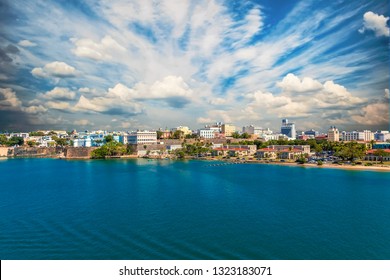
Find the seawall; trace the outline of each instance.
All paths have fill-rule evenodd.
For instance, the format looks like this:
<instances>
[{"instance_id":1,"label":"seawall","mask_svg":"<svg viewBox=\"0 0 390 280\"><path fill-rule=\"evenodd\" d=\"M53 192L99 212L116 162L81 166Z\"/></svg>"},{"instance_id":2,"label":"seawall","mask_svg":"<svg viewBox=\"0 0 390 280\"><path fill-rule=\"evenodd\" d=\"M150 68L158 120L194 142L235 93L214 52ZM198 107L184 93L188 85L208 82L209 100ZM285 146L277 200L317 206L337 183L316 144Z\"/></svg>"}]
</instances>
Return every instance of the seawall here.
<instances>
[{"instance_id":1,"label":"seawall","mask_svg":"<svg viewBox=\"0 0 390 280\"><path fill-rule=\"evenodd\" d=\"M97 149L97 147L66 147L64 153L64 157L68 159L89 159L93 150Z\"/></svg>"}]
</instances>

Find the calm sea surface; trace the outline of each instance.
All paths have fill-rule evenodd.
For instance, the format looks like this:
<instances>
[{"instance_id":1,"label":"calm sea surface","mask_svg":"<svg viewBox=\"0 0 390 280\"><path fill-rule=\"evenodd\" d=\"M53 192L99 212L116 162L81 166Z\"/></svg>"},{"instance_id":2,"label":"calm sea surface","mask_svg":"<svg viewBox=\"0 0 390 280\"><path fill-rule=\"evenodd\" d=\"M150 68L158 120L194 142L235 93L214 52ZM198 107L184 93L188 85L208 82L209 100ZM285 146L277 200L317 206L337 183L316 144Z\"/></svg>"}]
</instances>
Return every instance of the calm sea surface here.
<instances>
[{"instance_id":1,"label":"calm sea surface","mask_svg":"<svg viewBox=\"0 0 390 280\"><path fill-rule=\"evenodd\" d=\"M139 160L102 160L86 161L47 159L9 159L0 161L0 259L390 259L390 172L357 171L251 164L225 164L217 165L213 162L199 161Z\"/></svg>"}]
</instances>

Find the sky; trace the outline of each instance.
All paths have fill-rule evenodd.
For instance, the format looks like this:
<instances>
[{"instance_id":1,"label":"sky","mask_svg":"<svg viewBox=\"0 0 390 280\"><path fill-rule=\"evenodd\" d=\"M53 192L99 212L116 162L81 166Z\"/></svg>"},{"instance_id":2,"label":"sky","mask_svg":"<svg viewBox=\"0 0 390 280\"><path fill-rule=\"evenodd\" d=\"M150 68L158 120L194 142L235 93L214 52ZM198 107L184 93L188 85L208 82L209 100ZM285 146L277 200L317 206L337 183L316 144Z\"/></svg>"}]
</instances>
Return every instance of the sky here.
<instances>
[{"instance_id":1,"label":"sky","mask_svg":"<svg viewBox=\"0 0 390 280\"><path fill-rule=\"evenodd\" d=\"M0 131L31 131L40 129L83 130L102 129L111 131L120 130L171 128L182 125L197 129L216 122L232 123L238 127L253 125L279 131L282 117L296 123L297 130L314 129L325 132L331 125L343 130L389 130L389 1L381 0L311 0L226 0L103 0L99 1L89 0L0 0Z\"/></svg>"}]
</instances>

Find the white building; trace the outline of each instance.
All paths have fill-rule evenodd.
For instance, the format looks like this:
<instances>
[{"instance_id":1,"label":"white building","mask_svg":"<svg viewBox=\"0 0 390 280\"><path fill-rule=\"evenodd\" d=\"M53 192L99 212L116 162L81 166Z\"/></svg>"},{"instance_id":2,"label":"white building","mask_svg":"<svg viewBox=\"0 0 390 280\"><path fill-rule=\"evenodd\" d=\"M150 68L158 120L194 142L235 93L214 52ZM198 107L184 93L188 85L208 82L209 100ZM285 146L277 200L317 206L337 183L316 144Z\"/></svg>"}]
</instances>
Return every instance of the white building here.
<instances>
[{"instance_id":1,"label":"white building","mask_svg":"<svg viewBox=\"0 0 390 280\"><path fill-rule=\"evenodd\" d=\"M376 131L374 134L374 140L382 142L387 142L385 141L390 140L390 132L388 131Z\"/></svg>"},{"instance_id":2,"label":"white building","mask_svg":"<svg viewBox=\"0 0 390 280\"><path fill-rule=\"evenodd\" d=\"M74 139L73 142L73 147L91 147L92 145L92 139L89 137L83 137L85 138L78 139Z\"/></svg>"},{"instance_id":3,"label":"white building","mask_svg":"<svg viewBox=\"0 0 390 280\"><path fill-rule=\"evenodd\" d=\"M128 143L131 144L156 144L157 142L157 132L155 131L151 131L143 130L145 131L140 131L132 132L128 135L127 140Z\"/></svg>"},{"instance_id":4,"label":"white building","mask_svg":"<svg viewBox=\"0 0 390 280\"><path fill-rule=\"evenodd\" d=\"M208 139L215 138L215 134L218 133L219 133L219 131L215 129L209 128L205 128L203 129L199 129L199 137L202 138Z\"/></svg>"},{"instance_id":5,"label":"white building","mask_svg":"<svg viewBox=\"0 0 390 280\"><path fill-rule=\"evenodd\" d=\"M343 141L363 141L368 142L372 140L374 140L374 133L368 130L365 130L361 132L357 131L347 132L343 131L341 134L341 137Z\"/></svg>"},{"instance_id":6,"label":"white building","mask_svg":"<svg viewBox=\"0 0 390 280\"><path fill-rule=\"evenodd\" d=\"M331 126L329 130L328 131L327 140L331 142L338 142L340 138L340 134L338 130L334 125L332 128Z\"/></svg>"}]
</instances>

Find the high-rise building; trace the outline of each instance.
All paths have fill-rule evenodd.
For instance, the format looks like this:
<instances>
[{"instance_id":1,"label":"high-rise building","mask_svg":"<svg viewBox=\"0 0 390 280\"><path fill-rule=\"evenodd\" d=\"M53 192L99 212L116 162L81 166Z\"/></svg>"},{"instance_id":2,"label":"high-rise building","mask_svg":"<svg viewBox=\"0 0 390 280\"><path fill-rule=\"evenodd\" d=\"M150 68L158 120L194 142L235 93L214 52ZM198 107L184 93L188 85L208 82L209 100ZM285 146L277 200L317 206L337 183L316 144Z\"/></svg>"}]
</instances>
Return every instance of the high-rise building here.
<instances>
[{"instance_id":1,"label":"high-rise building","mask_svg":"<svg viewBox=\"0 0 390 280\"><path fill-rule=\"evenodd\" d=\"M328 131L328 135L327 137L328 141L333 142L338 142L340 139L340 134L338 130L335 126L331 126Z\"/></svg>"},{"instance_id":2,"label":"high-rise building","mask_svg":"<svg viewBox=\"0 0 390 280\"><path fill-rule=\"evenodd\" d=\"M290 123L289 124L288 119L283 119L282 122L281 130L281 134L283 134L287 136L292 139L296 139L296 134L295 123Z\"/></svg>"}]
</instances>

